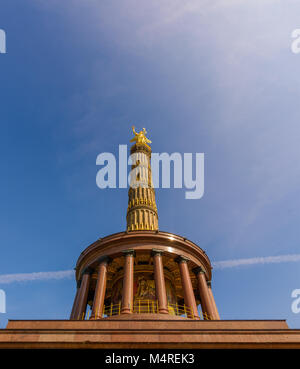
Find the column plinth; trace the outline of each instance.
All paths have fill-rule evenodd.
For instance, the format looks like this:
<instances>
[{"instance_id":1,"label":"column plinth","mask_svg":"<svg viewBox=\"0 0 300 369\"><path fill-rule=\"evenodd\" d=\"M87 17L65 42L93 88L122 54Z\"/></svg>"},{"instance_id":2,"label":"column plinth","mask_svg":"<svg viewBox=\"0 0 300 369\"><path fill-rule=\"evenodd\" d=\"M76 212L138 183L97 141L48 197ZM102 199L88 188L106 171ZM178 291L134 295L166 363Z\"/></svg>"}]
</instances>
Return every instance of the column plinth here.
<instances>
[{"instance_id":1,"label":"column plinth","mask_svg":"<svg viewBox=\"0 0 300 369\"><path fill-rule=\"evenodd\" d=\"M162 259L162 255L163 251L161 250L153 249L152 252L154 264L155 290L156 288L156 297L158 301L158 312L164 314L169 314L167 301L166 288L164 274Z\"/></svg>"},{"instance_id":2,"label":"column plinth","mask_svg":"<svg viewBox=\"0 0 300 369\"><path fill-rule=\"evenodd\" d=\"M121 314L129 314L133 312L133 293L134 271L134 257L135 253L134 250L125 250L127 251L123 251L124 257L125 255L124 269L123 286L122 299L121 310Z\"/></svg>"}]
</instances>

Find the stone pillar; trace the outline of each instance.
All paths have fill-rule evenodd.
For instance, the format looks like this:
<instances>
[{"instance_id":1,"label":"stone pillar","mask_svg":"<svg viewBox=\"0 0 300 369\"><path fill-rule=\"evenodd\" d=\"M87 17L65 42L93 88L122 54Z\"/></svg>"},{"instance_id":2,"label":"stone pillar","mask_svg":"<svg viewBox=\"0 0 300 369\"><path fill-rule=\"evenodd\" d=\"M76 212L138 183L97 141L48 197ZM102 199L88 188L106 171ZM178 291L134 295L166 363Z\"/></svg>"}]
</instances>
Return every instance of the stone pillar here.
<instances>
[{"instance_id":1,"label":"stone pillar","mask_svg":"<svg viewBox=\"0 0 300 369\"><path fill-rule=\"evenodd\" d=\"M90 280L92 272L91 268L87 268L83 271L83 275L80 287L76 312L75 319L80 320L82 320L84 315L85 315L87 303L88 294L89 290Z\"/></svg>"},{"instance_id":2,"label":"stone pillar","mask_svg":"<svg viewBox=\"0 0 300 369\"><path fill-rule=\"evenodd\" d=\"M163 314L167 314L169 313L168 308L166 290L164 274L162 259L162 256L163 250L153 249L152 252L154 264L154 271L155 283L156 297L158 301L158 312Z\"/></svg>"},{"instance_id":3,"label":"stone pillar","mask_svg":"<svg viewBox=\"0 0 300 369\"><path fill-rule=\"evenodd\" d=\"M209 294L210 295L211 303L213 307L214 311L214 316L215 320L220 320L220 318L217 307L215 301L212 290L211 285L211 281L209 281L207 282Z\"/></svg>"},{"instance_id":4,"label":"stone pillar","mask_svg":"<svg viewBox=\"0 0 300 369\"><path fill-rule=\"evenodd\" d=\"M98 271L97 282L94 297L91 318L89 319L97 319L102 318L103 310L104 306L104 302L106 290L107 276L107 266L110 259L106 256L104 256L98 260L99 265L98 266Z\"/></svg>"},{"instance_id":5,"label":"stone pillar","mask_svg":"<svg viewBox=\"0 0 300 369\"><path fill-rule=\"evenodd\" d=\"M124 265L124 269L123 286L122 295L121 314L129 314L133 312L133 293L134 271L134 259L135 251L133 250L125 250L127 251L123 251L123 253L125 257Z\"/></svg>"},{"instance_id":6,"label":"stone pillar","mask_svg":"<svg viewBox=\"0 0 300 369\"><path fill-rule=\"evenodd\" d=\"M76 315L75 315L77 308L79 294L80 288L80 281L78 281L77 284L76 294L75 296L73 305L72 310L70 316L70 320L76 319Z\"/></svg>"},{"instance_id":7,"label":"stone pillar","mask_svg":"<svg viewBox=\"0 0 300 369\"><path fill-rule=\"evenodd\" d=\"M199 316L198 312L195 298L192 286L191 280L187 263L189 259L182 256L180 256L175 260L178 262L180 271L182 287L183 288L185 305L186 305L189 310L189 317L195 318L196 319L200 319Z\"/></svg>"},{"instance_id":8,"label":"stone pillar","mask_svg":"<svg viewBox=\"0 0 300 369\"><path fill-rule=\"evenodd\" d=\"M192 270L196 274L198 282L198 286L200 297L202 310L204 317L205 320L210 320L215 318L214 315L214 310L212 305L211 302L210 294L209 293L204 270L200 267L198 267Z\"/></svg>"}]
</instances>

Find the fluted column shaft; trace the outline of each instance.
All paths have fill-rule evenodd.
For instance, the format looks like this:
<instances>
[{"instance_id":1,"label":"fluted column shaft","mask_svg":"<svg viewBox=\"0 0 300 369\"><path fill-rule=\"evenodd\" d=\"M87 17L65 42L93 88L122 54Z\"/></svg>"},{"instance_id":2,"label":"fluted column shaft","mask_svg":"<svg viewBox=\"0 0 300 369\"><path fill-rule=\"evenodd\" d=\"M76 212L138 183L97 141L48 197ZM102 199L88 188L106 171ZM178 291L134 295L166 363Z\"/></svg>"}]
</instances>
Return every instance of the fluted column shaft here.
<instances>
[{"instance_id":1,"label":"fluted column shaft","mask_svg":"<svg viewBox=\"0 0 300 369\"><path fill-rule=\"evenodd\" d=\"M77 307L75 315L75 319L79 319L79 320L83 319L84 315L86 311L87 300L88 296L90 281L92 270L88 268L84 270L79 293Z\"/></svg>"},{"instance_id":2,"label":"fluted column shaft","mask_svg":"<svg viewBox=\"0 0 300 369\"><path fill-rule=\"evenodd\" d=\"M176 261L178 262L180 271L182 287L183 288L185 305L188 307L189 311L189 317L192 317L196 319L200 319L199 316L196 302L195 297L192 286L191 280L187 263L188 259L184 257L179 257Z\"/></svg>"},{"instance_id":3,"label":"fluted column shaft","mask_svg":"<svg viewBox=\"0 0 300 369\"><path fill-rule=\"evenodd\" d=\"M106 291L107 275L107 268L109 260L109 258L105 256L98 260L99 264L98 267L98 271L97 282L94 297L91 318L89 319L97 319L102 318L103 312L105 295Z\"/></svg>"},{"instance_id":4,"label":"fluted column shaft","mask_svg":"<svg viewBox=\"0 0 300 369\"><path fill-rule=\"evenodd\" d=\"M210 295L209 293L204 270L200 267L198 267L193 270L197 277L198 282L198 286L200 297L202 310L204 317L206 320L215 318L214 314L214 310L211 301Z\"/></svg>"},{"instance_id":5,"label":"fluted column shaft","mask_svg":"<svg viewBox=\"0 0 300 369\"><path fill-rule=\"evenodd\" d=\"M123 287L121 311L121 314L127 314L132 313L133 309L133 293L134 271L134 254L135 254L134 250L127 250L123 252L125 256L124 268Z\"/></svg>"},{"instance_id":6,"label":"fluted column shaft","mask_svg":"<svg viewBox=\"0 0 300 369\"><path fill-rule=\"evenodd\" d=\"M209 294L210 295L211 303L213 307L214 313L214 319L219 320L220 320L219 312L218 311L215 300L213 294L211 286L211 281L209 281L207 282Z\"/></svg>"},{"instance_id":7,"label":"fluted column shaft","mask_svg":"<svg viewBox=\"0 0 300 369\"><path fill-rule=\"evenodd\" d=\"M166 288L164 274L162 259L162 250L159 250L153 249L152 252L154 264L154 269L155 285L156 295L158 302L158 312L164 314L169 314L167 301Z\"/></svg>"}]
</instances>

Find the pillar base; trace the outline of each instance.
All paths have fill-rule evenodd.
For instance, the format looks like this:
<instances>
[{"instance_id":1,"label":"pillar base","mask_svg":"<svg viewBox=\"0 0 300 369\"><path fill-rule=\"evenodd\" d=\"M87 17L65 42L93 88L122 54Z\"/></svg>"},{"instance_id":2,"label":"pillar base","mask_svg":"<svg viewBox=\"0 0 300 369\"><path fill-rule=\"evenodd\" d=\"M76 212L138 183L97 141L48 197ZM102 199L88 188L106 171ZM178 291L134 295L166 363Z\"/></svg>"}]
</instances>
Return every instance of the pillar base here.
<instances>
[{"instance_id":1,"label":"pillar base","mask_svg":"<svg viewBox=\"0 0 300 369\"><path fill-rule=\"evenodd\" d=\"M131 314L133 313L129 310L131 309L121 309L121 314Z\"/></svg>"},{"instance_id":2,"label":"pillar base","mask_svg":"<svg viewBox=\"0 0 300 369\"><path fill-rule=\"evenodd\" d=\"M168 309L160 308L159 307L158 312L161 314L169 314L169 310Z\"/></svg>"},{"instance_id":3,"label":"pillar base","mask_svg":"<svg viewBox=\"0 0 300 369\"><path fill-rule=\"evenodd\" d=\"M101 316L90 315L92 316L88 319L91 320L96 320L103 319L103 317Z\"/></svg>"}]
</instances>

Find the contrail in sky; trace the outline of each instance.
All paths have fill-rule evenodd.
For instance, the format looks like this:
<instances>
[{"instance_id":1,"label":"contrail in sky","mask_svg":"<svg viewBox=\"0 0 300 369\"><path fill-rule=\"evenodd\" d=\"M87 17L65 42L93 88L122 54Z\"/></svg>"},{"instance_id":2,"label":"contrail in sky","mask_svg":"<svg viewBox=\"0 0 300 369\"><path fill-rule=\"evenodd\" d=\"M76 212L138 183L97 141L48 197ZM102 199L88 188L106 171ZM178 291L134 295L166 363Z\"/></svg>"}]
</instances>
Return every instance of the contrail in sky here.
<instances>
[{"instance_id":1,"label":"contrail in sky","mask_svg":"<svg viewBox=\"0 0 300 369\"><path fill-rule=\"evenodd\" d=\"M216 269L221 269L255 265L262 264L280 263L289 262L300 262L300 254L289 254L291 255L272 256L240 259L212 262L212 266ZM56 279L56 280L63 279L67 279L74 278L75 274L75 270L64 270L66 271L42 272L27 273L11 274L6 274L0 275L0 284L8 284L16 282L38 281Z\"/></svg>"},{"instance_id":2,"label":"contrail in sky","mask_svg":"<svg viewBox=\"0 0 300 369\"><path fill-rule=\"evenodd\" d=\"M65 270L65 271L43 272L24 273L12 274L6 274L0 275L0 284L8 284L16 282L23 282L40 280L44 280L59 279L73 278L75 274L75 270Z\"/></svg>"},{"instance_id":3,"label":"contrail in sky","mask_svg":"<svg viewBox=\"0 0 300 369\"><path fill-rule=\"evenodd\" d=\"M266 264L275 263L292 262L296 262L300 261L300 254L292 254L288 255L273 256L263 257L259 257L243 259L238 259L222 261L212 262L214 269L219 269L230 268L249 265Z\"/></svg>"}]
</instances>

